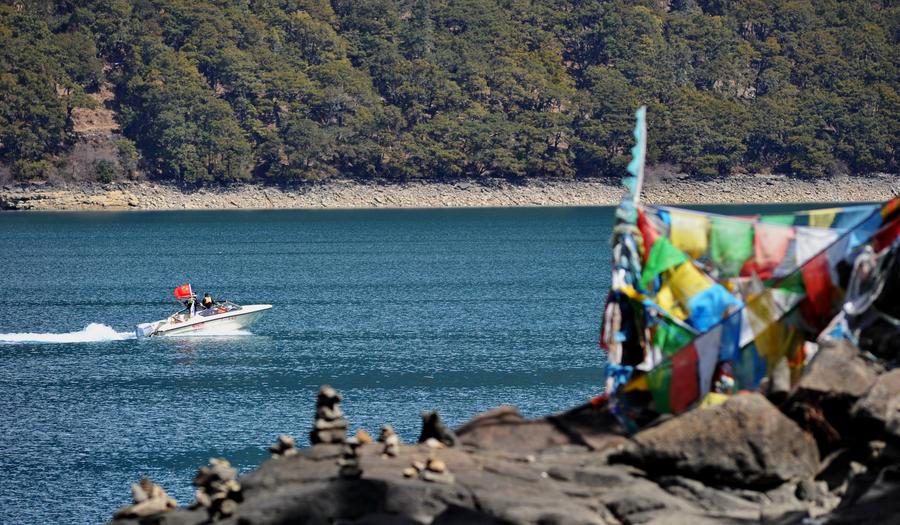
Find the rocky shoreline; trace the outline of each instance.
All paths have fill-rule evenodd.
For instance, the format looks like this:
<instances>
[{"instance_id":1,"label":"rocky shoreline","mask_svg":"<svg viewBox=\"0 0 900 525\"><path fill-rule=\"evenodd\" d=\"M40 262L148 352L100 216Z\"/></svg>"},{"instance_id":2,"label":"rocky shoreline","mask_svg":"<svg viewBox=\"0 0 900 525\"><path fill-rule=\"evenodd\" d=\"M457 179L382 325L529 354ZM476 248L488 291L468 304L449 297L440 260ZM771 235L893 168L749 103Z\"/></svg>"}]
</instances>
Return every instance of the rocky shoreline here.
<instances>
[{"instance_id":1,"label":"rocky shoreline","mask_svg":"<svg viewBox=\"0 0 900 525\"><path fill-rule=\"evenodd\" d=\"M570 181L529 181L520 185L501 180L450 183L444 182L370 183L346 180L338 180L285 187L242 184L184 189L176 185L142 181L81 184L75 186L25 185L0 187L0 210L31 210L54 211L101 210L257 209L386 208L419 208L569 206L614 205L621 199L622 189L616 180L597 179ZM900 176L881 174L866 176L839 176L817 179L799 179L773 175L749 175L713 180L694 180L682 175L661 175L648 177L642 194L644 201L653 204L708 204L826 202L869 202L886 200L900 193Z\"/></svg>"},{"instance_id":2,"label":"rocky shoreline","mask_svg":"<svg viewBox=\"0 0 900 525\"><path fill-rule=\"evenodd\" d=\"M818 525L885 523L900 513L900 370L889 371L864 357L848 342L825 343L790 396L777 406L759 393L739 393L724 403L663 419L629 437L613 415L594 402L554 416L527 421L512 407L500 407L480 415L453 432L444 426L435 412L425 412L418 444L399 444L386 424L377 444L364 429L347 438L347 419L339 408L340 394L326 385L319 393L311 448L295 449L293 437L282 436L270 449L273 458L240 479L225 459L214 459L199 471L193 483L198 487L195 504L180 508L148 479L132 487L135 503L118 511L114 525L181 525L209 523L252 525L343 523L362 525L537 524L582 525L685 524L689 525L758 523Z\"/></svg>"}]
</instances>

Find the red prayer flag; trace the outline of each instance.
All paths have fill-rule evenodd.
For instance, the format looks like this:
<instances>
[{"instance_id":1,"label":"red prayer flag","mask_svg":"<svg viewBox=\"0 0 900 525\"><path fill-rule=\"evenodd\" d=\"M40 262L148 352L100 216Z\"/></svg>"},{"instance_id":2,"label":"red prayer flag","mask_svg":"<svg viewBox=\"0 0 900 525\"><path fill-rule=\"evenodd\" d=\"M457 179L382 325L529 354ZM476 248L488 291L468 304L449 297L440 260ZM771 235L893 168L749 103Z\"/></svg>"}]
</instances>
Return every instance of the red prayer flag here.
<instances>
[{"instance_id":1,"label":"red prayer flag","mask_svg":"<svg viewBox=\"0 0 900 525\"><path fill-rule=\"evenodd\" d=\"M812 326L822 330L833 315L832 308L834 293L834 286L831 279L827 254L823 252L815 256L801 268L801 274L806 292L806 297L800 307L806 321Z\"/></svg>"},{"instance_id":2,"label":"red prayer flag","mask_svg":"<svg viewBox=\"0 0 900 525\"><path fill-rule=\"evenodd\" d=\"M192 289L190 284L184 284L179 286L174 289L174 295L176 299L186 299L192 297L193 295Z\"/></svg>"},{"instance_id":3,"label":"red prayer flag","mask_svg":"<svg viewBox=\"0 0 900 525\"><path fill-rule=\"evenodd\" d=\"M645 263L646 262L652 247L660 235L655 226L646 216L643 211L638 210L638 214L637 225L642 237L644 248L643 258Z\"/></svg>"},{"instance_id":4,"label":"red prayer flag","mask_svg":"<svg viewBox=\"0 0 900 525\"><path fill-rule=\"evenodd\" d=\"M872 245L875 252L879 252L892 244L897 237L900 237L900 217L899 217L890 223L882 227L873 237Z\"/></svg>"},{"instance_id":5,"label":"red prayer flag","mask_svg":"<svg viewBox=\"0 0 900 525\"><path fill-rule=\"evenodd\" d=\"M895 197L883 205L881 212L881 214L884 219L888 219L894 214L900 211L900 197Z\"/></svg>"},{"instance_id":6,"label":"red prayer flag","mask_svg":"<svg viewBox=\"0 0 900 525\"><path fill-rule=\"evenodd\" d=\"M744 265L741 271L741 276L748 276L755 271L761 280L772 279L774 270L779 266L787 254L789 246L795 235L795 228L778 224L755 223L753 244L754 254Z\"/></svg>"},{"instance_id":7,"label":"red prayer flag","mask_svg":"<svg viewBox=\"0 0 900 525\"><path fill-rule=\"evenodd\" d=\"M699 360L693 342L672 356L672 377L669 395L671 410L677 414L685 411L692 403L698 399L700 394L698 368Z\"/></svg>"}]
</instances>

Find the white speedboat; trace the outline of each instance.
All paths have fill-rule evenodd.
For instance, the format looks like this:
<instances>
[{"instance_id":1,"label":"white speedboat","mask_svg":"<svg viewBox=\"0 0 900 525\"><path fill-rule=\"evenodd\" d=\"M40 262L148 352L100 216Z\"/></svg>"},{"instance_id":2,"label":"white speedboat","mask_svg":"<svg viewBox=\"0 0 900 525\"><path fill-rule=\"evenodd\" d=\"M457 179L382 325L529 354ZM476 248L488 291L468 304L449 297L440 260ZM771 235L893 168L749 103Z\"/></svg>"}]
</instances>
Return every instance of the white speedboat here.
<instances>
[{"instance_id":1,"label":"white speedboat","mask_svg":"<svg viewBox=\"0 0 900 525\"><path fill-rule=\"evenodd\" d=\"M242 306L228 301L214 303L211 307L205 309L201 308L194 311L187 309L182 310L165 319L150 323L138 324L135 329L137 337L222 335L247 328L261 317L273 305L263 304Z\"/></svg>"}]
</instances>

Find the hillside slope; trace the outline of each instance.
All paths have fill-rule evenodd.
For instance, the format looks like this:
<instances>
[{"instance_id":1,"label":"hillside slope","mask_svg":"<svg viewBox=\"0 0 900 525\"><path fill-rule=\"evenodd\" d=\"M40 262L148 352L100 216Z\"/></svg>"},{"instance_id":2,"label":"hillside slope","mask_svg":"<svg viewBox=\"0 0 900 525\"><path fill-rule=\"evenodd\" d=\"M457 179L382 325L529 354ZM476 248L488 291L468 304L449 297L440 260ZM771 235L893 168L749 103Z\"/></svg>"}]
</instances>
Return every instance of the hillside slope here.
<instances>
[{"instance_id":1,"label":"hillside slope","mask_svg":"<svg viewBox=\"0 0 900 525\"><path fill-rule=\"evenodd\" d=\"M627 160L633 109L649 104L649 163L670 163L693 175L726 175L758 170L806 174L896 172L900 116L898 81L899 6L887 1L680 0L604 1L522 0L256 0L240 3L222 0L0 1L0 8L0 179L70 178L85 132L77 125L80 108L114 112L118 127L100 153L80 160L100 181L127 177L140 167L148 177L188 182L249 180L284 181L319 180L336 176L371 179L600 176L619 172ZM105 82L111 84L115 98L97 96Z\"/></svg>"}]
</instances>

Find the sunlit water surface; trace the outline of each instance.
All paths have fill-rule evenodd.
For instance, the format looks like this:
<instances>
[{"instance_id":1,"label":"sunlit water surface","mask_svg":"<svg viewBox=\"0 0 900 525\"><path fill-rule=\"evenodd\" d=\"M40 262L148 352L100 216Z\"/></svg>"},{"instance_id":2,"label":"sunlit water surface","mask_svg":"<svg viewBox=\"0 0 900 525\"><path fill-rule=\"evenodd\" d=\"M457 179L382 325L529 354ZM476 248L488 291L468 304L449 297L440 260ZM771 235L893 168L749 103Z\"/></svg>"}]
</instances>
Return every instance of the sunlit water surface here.
<instances>
[{"instance_id":1,"label":"sunlit water surface","mask_svg":"<svg viewBox=\"0 0 900 525\"><path fill-rule=\"evenodd\" d=\"M420 410L437 408L451 427L497 404L515 404L527 417L549 414L583 402L599 392L604 364L596 345L600 315L608 284L612 208L332 211L259 211L0 214L0 523L98 523L109 519L116 508L129 502L129 484L147 474L184 505L192 500L191 475L212 456L223 456L245 472L261 463L278 434L293 434L305 446L313 420L315 392L328 382L343 392L352 432L361 427L376 435L382 423L391 423L406 442L418 437ZM197 291L243 303L271 303L275 307L243 337L133 339L133 324L159 319L173 311L172 287L191 281Z\"/></svg>"}]
</instances>

